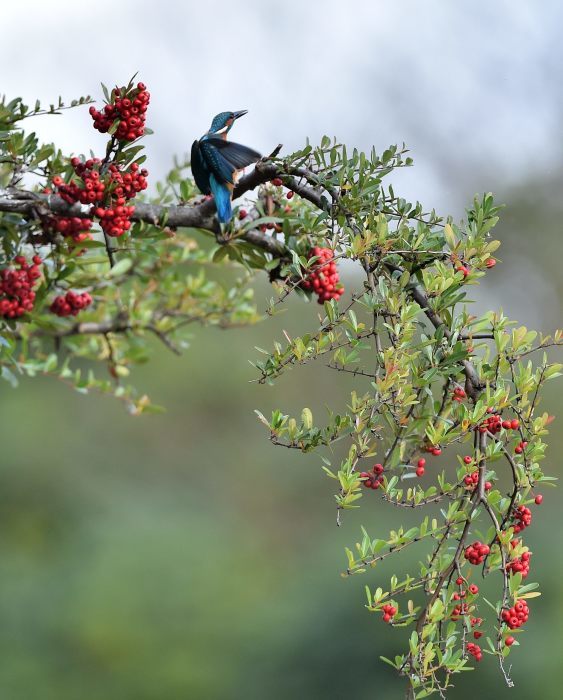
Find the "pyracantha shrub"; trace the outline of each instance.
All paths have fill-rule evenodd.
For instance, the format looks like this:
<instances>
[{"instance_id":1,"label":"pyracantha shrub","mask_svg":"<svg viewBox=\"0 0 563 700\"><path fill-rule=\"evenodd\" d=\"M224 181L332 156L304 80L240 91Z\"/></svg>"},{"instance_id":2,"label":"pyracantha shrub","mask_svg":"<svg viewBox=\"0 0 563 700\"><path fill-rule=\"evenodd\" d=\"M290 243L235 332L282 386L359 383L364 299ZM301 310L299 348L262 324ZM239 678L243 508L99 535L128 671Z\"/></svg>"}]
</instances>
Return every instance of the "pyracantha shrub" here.
<instances>
[{"instance_id":1,"label":"pyracantha shrub","mask_svg":"<svg viewBox=\"0 0 563 700\"><path fill-rule=\"evenodd\" d=\"M404 652L383 660L408 680L408 697L445 696L454 676L488 657L496 659L508 685L513 684L505 663L524 624L534 624L527 602L539 594L530 578L531 553L524 539L544 496L536 491L553 481L541 468L551 416L539 409L545 383L562 370L547 354L562 341L561 331L545 336L516 323L495 309L474 313L469 292L488 274L496 274L500 242L491 237L501 212L489 193L475 199L460 222L398 196L387 179L393 171L413 165L404 146L365 154L328 139L283 156L279 145L246 173L238 173L232 199L242 204L229 225L218 224L213 197L197 192L188 163L178 159L163 182L149 183L141 137L147 135L149 94L143 84L133 83L104 92L106 105L90 108L94 128L92 154L65 154L25 130L30 116L66 110L62 101L45 109L25 105L20 99L0 102L0 337L0 376L15 385L19 374L56 376L83 392L102 391L124 401L133 415L158 408L125 381L135 366L148 360L152 337L177 354L184 349L191 324L237 327L260 320L251 285L256 274L265 274L275 290L266 312L274 315L289 296L320 303L306 333L287 333L254 363L259 383L275 383L287 370L304 370L315 361L346 375L352 385L347 396L336 396L324 422L316 422L308 406L295 418L276 408L269 418L259 414L273 444L318 455L334 487L337 525L369 498L368 520L376 512L378 527L390 521L389 530L374 536L368 523L356 545L346 549L345 577L366 576L366 609L404 638ZM420 553L410 573L383 580L377 565L408 548ZM480 580L489 576L496 593L485 603ZM345 260L350 280L344 293L338 265ZM404 525L403 515L421 513L415 524ZM80 98L68 107L90 104L91 98Z\"/></svg>"}]
</instances>

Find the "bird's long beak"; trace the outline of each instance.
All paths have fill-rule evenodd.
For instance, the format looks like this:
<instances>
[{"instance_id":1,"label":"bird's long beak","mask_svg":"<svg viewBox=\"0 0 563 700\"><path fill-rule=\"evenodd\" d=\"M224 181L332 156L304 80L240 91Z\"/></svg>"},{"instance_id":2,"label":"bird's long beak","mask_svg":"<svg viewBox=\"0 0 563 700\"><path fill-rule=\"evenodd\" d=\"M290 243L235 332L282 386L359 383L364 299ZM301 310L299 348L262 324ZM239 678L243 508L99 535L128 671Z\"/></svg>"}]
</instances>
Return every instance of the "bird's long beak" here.
<instances>
[{"instance_id":1,"label":"bird's long beak","mask_svg":"<svg viewBox=\"0 0 563 700\"><path fill-rule=\"evenodd\" d=\"M233 112L233 119L235 120L247 114L248 112L248 110L239 110L241 111L237 111Z\"/></svg>"}]
</instances>

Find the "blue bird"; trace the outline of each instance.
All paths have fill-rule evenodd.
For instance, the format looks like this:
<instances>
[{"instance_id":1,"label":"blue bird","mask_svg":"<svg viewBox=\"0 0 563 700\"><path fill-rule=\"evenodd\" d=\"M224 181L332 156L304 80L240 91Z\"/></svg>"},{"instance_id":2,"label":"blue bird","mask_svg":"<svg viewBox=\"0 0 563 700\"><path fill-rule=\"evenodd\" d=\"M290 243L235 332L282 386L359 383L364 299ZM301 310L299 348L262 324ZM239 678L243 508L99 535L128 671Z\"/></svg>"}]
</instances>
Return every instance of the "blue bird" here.
<instances>
[{"instance_id":1,"label":"blue bird","mask_svg":"<svg viewBox=\"0 0 563 700\"><path fill-rule=\"evenodd\" d=\"M234 112L222 112L215 116L207 133L193 143L191 151L191 168L196 183L201 192L206 195L213 194L215 202L219 221L226 224L232 216L231 200L235 182L235 176L237 171L244 168L260 159L261 155L252 149L226 140L227 135L236 120L247 113L247 109Z\"/></svg>"}]
</instances>

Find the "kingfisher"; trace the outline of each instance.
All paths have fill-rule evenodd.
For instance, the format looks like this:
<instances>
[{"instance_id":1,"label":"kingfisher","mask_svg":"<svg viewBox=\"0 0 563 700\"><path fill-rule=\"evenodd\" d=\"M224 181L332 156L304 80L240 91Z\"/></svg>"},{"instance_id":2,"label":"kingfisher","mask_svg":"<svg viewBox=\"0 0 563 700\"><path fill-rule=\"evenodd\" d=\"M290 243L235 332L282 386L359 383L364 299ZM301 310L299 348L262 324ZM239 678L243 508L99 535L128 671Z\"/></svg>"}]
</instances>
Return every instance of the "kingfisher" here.
<instances>
[{"instance_id":1,"label":"kingfisher","mask_svg":"<svg viewBox=\"0 0 563 700\"><path fill-rule=\"evenodd\" d=\"M215 202L219 221L226 224L232 217L231 201L237 172L260 159L261 155L252 149L239 144L227 141L227 135L236 120L248 113L246 109L234 112L230 111L221 112L215 116L207 133L193 143L191 151L191 168L196 183L201 192L206 195L213 194Z\"/></svg>"}]
</instances>

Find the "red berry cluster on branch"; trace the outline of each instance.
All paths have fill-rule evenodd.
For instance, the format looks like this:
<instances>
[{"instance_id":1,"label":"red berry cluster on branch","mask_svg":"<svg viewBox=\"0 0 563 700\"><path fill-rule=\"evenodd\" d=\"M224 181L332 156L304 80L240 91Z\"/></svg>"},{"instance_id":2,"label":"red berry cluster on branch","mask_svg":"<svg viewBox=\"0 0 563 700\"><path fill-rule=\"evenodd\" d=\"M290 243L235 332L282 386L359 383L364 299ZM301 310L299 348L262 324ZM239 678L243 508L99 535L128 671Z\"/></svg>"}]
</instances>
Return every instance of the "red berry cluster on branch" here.
<instances>
[{"instance_id":1,"label":"red berry cluster on branch","mask_svg":"<svg viewBox=\"0 0 563 700\"><path fill-rule=\"evenodd\" d=\"M478 469L473 472L465 476L463 480L465 487L471 490L474 490L478 484L479 480L479 471ZM484 490L487 491L491 490L493 484L489 481L484 482Z\"/></svg>"},{"instance_id":2,"label":"red berry cluster on branch","mask_svg":"<svg viewBox=\"0 0 563 700\"><path fill-rule=\"evenodd\" d=\"M522 454L526 447L527 447L528 443L527 441L520 441L517 445L514 450L516 454Z\"/></svg>"},{"instance_id":3,"label":"red berry cluster on branch","mask_svg":"<svg viewBox=\"0 0 563 700\"><path fill-rule=\"evenodd\" d=\"M518 533L531 525L532 519L532 513L530 509L523 505L517 507L512 516L513 521L515 522L514 527L514 533Z\"/></svg>"},{"instance_id":4,"label":"red berry cluster on branch","mask_svg":"<svg viewBox=\"0 0 563 700\"><path fill-rule=\"evenodd\" d=\"M382 618L384 622L388 623L396 615L398 611L396 607L390 604L382 605L383 616Z\"/></svg>"},{"instance_id":5,"label":"red berry cluster on branch","mask_svg":"<svg viewBox=\"0 0 563 700\"><path fill-rule=\"evenodd\" d=\"M458 603L453 609L450 617L453 621L457 621L463 616L467 615L469 612L469 607L467 603ZM459 594L455 594L453 595L458 596L457 599L459 599Z\"/></svg>"},{"instance_id":6,"label":"red berry cluster on branch","mask_svg":"<svg viewBox=\"0 0 563 700\"><path fill-rule=\"evenodd\" d=\"M77 202L84 204L93 204L102 201L106 186L104 182L100 171L101 161L97 158L92 158L83 162L77 157L73 157L70 161L75 173L82 182L73 181L69 183L64 183L61 177L57 176L53 178L53 183L57 188L59 196L69 204L73 204Z\"/></svg>"},{"instance_id":7,"label":"red berry cluster on branch","mask_svg":"<svg viewBox=\"0 0 563 700\"><path fill-rule=\"evenodd\" d=\"M528 576L530 568L530 559L533 552L526 551L528 552L523 552L519 558L516 558L507 563L506 568L506 572L515 574L520 572L523 580Z\"/></svg>"},{"instance_id":8,"label":"red berry cluster on branch","mask_svg":"<svg viewBox=\"0 0 563 700\"><path fill-rule=\"evenodd\" d=\"M520 627L528 620L529 614L529 609L525 600L518 600L514 605L514 606L507 610L503 610L502 615L503 620L510 629L516 629Z\"/></svg>"},{"instance_id":9,"label":"red berry cluster on branch","mask_svg":"<svg viewBox=\"0 0 563 700\"><path fill-rule=\"evenodd\" d=\"M344 292L344 288L339 282L339 276L336 264L333 259L335 255L331 249L315 246L310 251L308 255L309 259L314 257L319 258L308 272L305 280L301 282L301 287L307 291L312 291L317 295L319 305L332 299L338 300Z\"/></svg>"},{"instance_id":10,"label":"red berry cluster on branch","mask_svg":"<svg viewBox=\"0 0 563 700\"><path fill-rule=\"evenodd\" d=\"M107 133L115 122L118 123L114 134L118 140L131 142L145 133L145 123L147 107L150 101L150 94L143 83L139 82L136 86L127 91L126 87L116 88L112 91L112 101L104 107L103 111L98 111L93 105L89 110L94 122L93 127L102 133Z\"/></svg>"},{"instance_id":11,"label":"red berry cluster on branch","mask_svg":"<svg viewBox=\"0 0 563 700\"><path fill-rule=\"evenodd\" d=\"M421 477L424 475L425 471L425 467L426 461L424 458L420 458L417 462L417 467L415 471L417 477Z\"/></svg>"},{"instance_id":12,"label":"red berry cluster on branch","mask_svg":"<svg viewBox=\"0 0 563 700\"><path fill-rule=\"evenodd\" d=\"M69 291L64 295L57 296L50 305L51 312L61 317L65 317L70 315L75 316L83 309L92 304L92 297L87 293L76 293L72 291Z\"/></svg>"},{"instance_id":13,"label":"red berry cluster on branch","mask_svg":"<svg viewBox=\"0 0 563 700\"><path fill-rule=\"evenodd\" d=\"M482 660L482 651L479 645L472 642L467 643L467 649L468 653L472 655L478 662Z\"/></svg>"},{"instance_id":14,"label":"red berry cluster on branch","mask_svg":"<svg viewBox=\"0 0 563 700\"><path fill-rule=\"evenodd\" d=\"M489 432L493 435L500 432L502 428L502 418L500 414L494 413L492 408L488 408L486 412L491 414L479 425L478 429L480 433L485 433Z\"/></svg>"},{"instance_id":15,"label":"red berry cluster on branch","mask_svg":"<svg viewBox=\"0 0 563 700\"><path fill-rule=\"evenodd\" d=\"M56 232L61 234L65 237L72 238L75 242L79 243L92 237L90 230L92 226L92 220L87 218L73 217L57 217L53 216L47 218L42 222L43 230L47 232Z\"/></svg>"},{"instance_id":16,"label":"red berry cluster on branch","mask_svg":"<svg viewBox=\"0 0 563 700\"><path fill-rule=\"evenodd\" d=\"M9 319L19 318L27 312L33 310L35 295L34 286L41 275L40 266L42 262L40 256L33 256L31 266L24 256L18 256L13 260L19 269L5 268L0 273L0 316Z\"/></svg>"},{"instance_id":17,"label":"red berry cluster on branch","mask_svg":"<svg viewBox=\"0 0 563 700\"><path fill-rule=\"evenodd\" d=\"M464 389L460 387L455 387L453 391L452 400L456 401L457 402L462 402L466 397L466 393Z\"/></svg>"},{"instance_id":18,"label":"red berry cluster on branch","mask_svg":"<svg viewBox=\"0 0 563 700\"><path fill-rule=\"evenodd\" d=\"M477 541L466 547L464 554L465 559L470 563L474 565L479 565L483 562L490 552L489 546L479 541Z\"/></svg>"},{"instance_id":19,"label":"red berry cluster on branch","mask_svg":"<svg viewBox=\"0 0 563 700\"><path fill-rule=\"evenodd\" d=\"M360 478L363 479L363 483L364 487L374 489L378 489L383 482L383 475L384 469L381 464L376 464L370 472L364 471L360 473Z\"/></svg>"},{"instance_id":20,"label":"red berry cluster on branch","mask_svg":"<svg viewBox=\"0 0 563 700\"><path fill-rule=\"evenodd\" d=\"M502 423L502 427L507 430L517 430L519 427L519 420L515 418L516 419L508 420L503 420Z\"/></svg>"},{"instance_id":21,"label":"red berry cluster on branch","mask_svg":"<svg viewBox=\"0 0 563 700\"><path fill-rule=\"evenodd\" d=\"M126 204L127 200L133 199L137 194L147 188L147 180L148 172L145 168L140 170L137 163L133 163L127 172L122 172L116 164L111 164L108 169L109 175L109 189L111 196L111 206L97 207L92 211L100 220L100 224L105 234L111 237L120 237L131 228L131 218L134 212L134 206Z\"/></svg>"}]
</instances>

